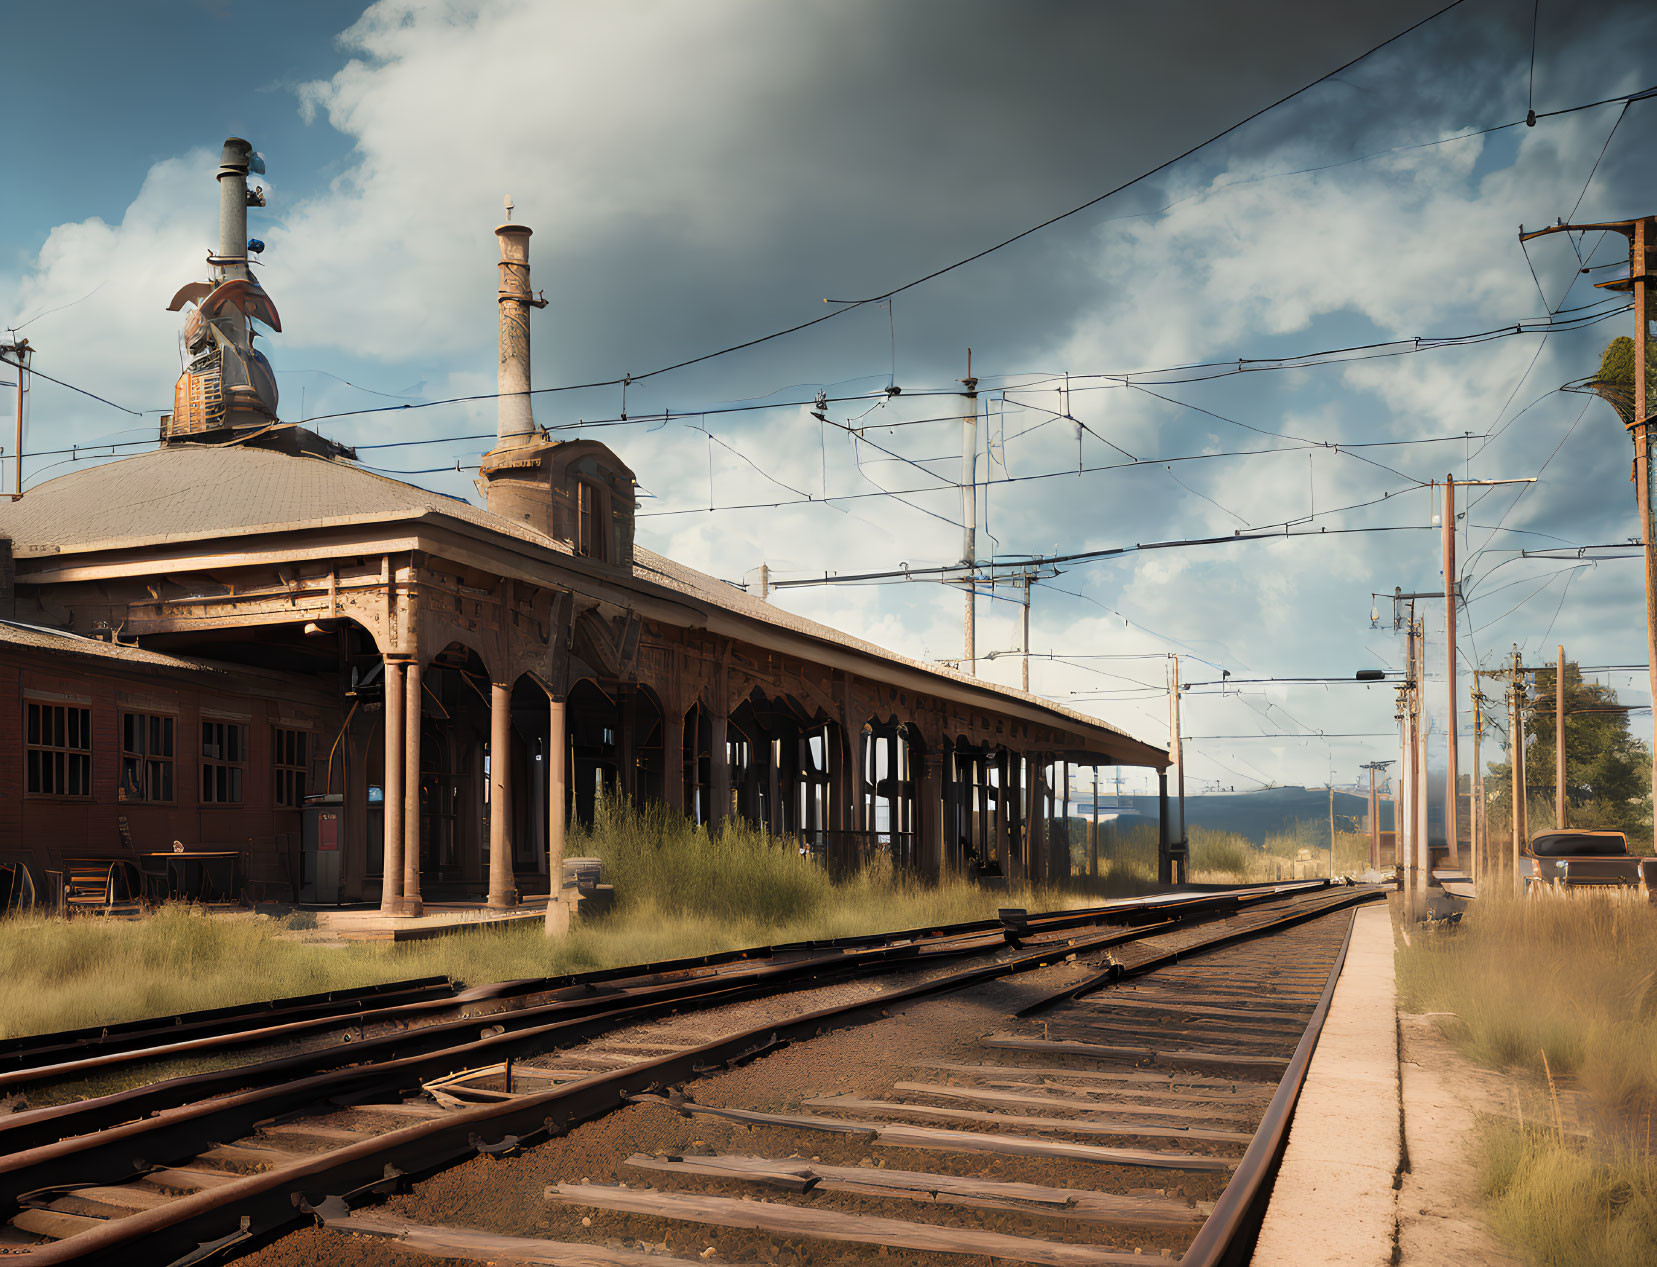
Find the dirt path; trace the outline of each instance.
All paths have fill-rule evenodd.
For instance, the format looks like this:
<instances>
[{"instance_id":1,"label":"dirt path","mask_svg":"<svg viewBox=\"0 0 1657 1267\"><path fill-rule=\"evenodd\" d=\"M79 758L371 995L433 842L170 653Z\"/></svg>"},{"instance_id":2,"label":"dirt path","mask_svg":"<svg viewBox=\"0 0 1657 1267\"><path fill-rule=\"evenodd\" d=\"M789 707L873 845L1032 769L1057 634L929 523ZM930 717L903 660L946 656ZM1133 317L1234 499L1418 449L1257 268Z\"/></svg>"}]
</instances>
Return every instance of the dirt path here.
<instances>
[{"instance_id":1,"label":"dirt path","mask_svg":"<svg viewBox=\"0 0 1657 1267\"><path fill-rule=\"evenodd\" d=\"M1437 1267L1443 1263L1484 1264L1519 1267L1522 1261L1505 1251L1484 1222L1478 1181L1476 1115L1510 1115L1512 1096L1505 1077L1468 1061L1443 1037L1433 1016L1400 1013L1400 1059L1407 1168L1401 1176L1398 1194L1398 1262L1404 1267Z\"/></svg>"}]
</instances>

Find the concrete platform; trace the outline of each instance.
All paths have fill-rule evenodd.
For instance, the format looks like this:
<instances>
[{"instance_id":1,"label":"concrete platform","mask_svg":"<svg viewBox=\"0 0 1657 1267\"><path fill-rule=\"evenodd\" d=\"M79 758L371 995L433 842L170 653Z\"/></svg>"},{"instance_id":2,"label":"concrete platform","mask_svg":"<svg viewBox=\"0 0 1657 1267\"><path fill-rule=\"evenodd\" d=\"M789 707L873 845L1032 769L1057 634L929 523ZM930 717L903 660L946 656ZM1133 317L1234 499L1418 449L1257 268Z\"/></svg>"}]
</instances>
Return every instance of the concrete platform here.
<instances>
[{"instance_id":1,"label":"concrete platform","mask_svg":"<svg viewBox=\"0 0 1657 1267\"><path fill-rule=\"evenodd\" d=\"M512 908L492 909L480 902L434 902L425 904L423 914L417 917L387 916L376 908L351 910L317 910L317 938L347 941L416 941L475 929L520 926L528 922L545 921L547 896L531 896Z\"/></svg>"},{"instance_id":2,"label":"concrete platform","mask_svg":"<svg viewBox=\"0 0 1657 1267\"><path fill-rule=\"evenodd\" d=\"M1345 964L1297 1106L1288 1144L1252 1260L1258 1267L1283 1267L1346 1264L1386 1267L1393 1263L1398 1220L1395 1185L1403 1163L1398 1037L1391 914L1385 903L1358 908Z\"/></svg>"}]
</instances>

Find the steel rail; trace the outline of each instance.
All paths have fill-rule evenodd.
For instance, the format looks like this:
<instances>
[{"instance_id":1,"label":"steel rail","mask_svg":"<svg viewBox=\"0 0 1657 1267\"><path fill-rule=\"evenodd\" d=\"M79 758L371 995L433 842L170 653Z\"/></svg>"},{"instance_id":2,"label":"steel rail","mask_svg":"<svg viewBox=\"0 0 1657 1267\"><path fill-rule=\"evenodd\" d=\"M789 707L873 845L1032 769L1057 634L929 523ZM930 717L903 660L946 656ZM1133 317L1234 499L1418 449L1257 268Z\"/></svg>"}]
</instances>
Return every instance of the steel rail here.
<instances>
[{"instance_id":1,"label":"steel rail","mask_svg":"<svg viewBox=\"0 0 1657 1267\"><path fill-rule=\"evenodd\" d=\"M1316 882L1302 886L1277 886L1246 895L1228 894L1178 900L1181 915L1144 926L1081 937L1047 938L1048 944L990 965L961 970L884 995L816 1012L778 1026L761 1027L663 1058L578 1080L542 1094L456 1113L190 1196L21 1255L22 1262L58 1262L86 1251L96 1262L107 1237L122 1246L155 1223L176 1251L192 1261L202 1240L189 1244L167 1229L211 1221L229 1207L248 1218L210 1243L242 1240L256 1225L274 1227L293 1217L297 1190L273 1199L271 1185L326 1174L351 1178L354 1186L326 1185L335 1195L379 1186L405 1169L435 1169L453 1157L508 1148L616 1107L622 1095L676 1078L685 1078L817 1032L831 1019L881 1016L910 1001L1043 965L1067 956L1160 933L1191 915L1272 900L1295 900L1328 887ZM684 1010L687 1001L706 1007L787 987L783 973L774 980L733 989L719 981L703 1000L664 998L640 1004L625 995L609 1012L513 1031L488 1030L476 1041L376 1065L337 1070L291 1083L190 1105L80 1139L61 1140L3 1160L7 1203L22 1204L39 1192L66 1192L89 1183L129 1181L171 1157L195 1156L207 1140L234 1139L268 1120L324 1103L364 1102L474 1062L540 1052L651 1017ZM969 951L942 946L883 948L911 952L900 962L885 952L842 959L866 968L896 961L901 966ZM492 1143L470 1128L483 1123L514 1126ZM1335 902L1317 901L1309 918L1351 901L1345 894ZM1037 931L1021 922L1001 930L1008 940ZM1096 923L1124 914L1116 904L1093 915ZM1076 913L1062 912L1033 920L1074 921ZM1275 930L1280 920L1254 925L1254 936ZM557 1111L539 1118L522 1116L546 1106ZM405 1141L419 1140L408 1157L399 1152ZM444 1140L440 1156L425 1145Z\"/></svg>"},{"instance_id":2,"label":"steel rail","mask_svg":"<svg viewBox=\"0 0 1657 1267\"><path fill-rule=\"evenodd\" d=\"M789 988L802 979L829 980L849 971L871 972L992 949L1004 944L1005 932L998 930L926 947L905 944L847 955L834 953L775 964L753 966L723 974L636 987L566 999L519 1010L401 1030L251 1064L176 1077L100 1097L0 1116L0 1147L12 1155L0 1157L0 1205L4 1199L14 1156L68 1136L84 1137L148 1115L162 1114L197 1100L275 1084L277 1090L342 1065L371 1070L374 1061L391 1062L453 1050L500 1036L558 1034L581 1018L603 1027L615 1024L610 1018L701 1008Z\"/></svg>"},{"instance_id":3,"label":"steel rail","mask_svg":"<svg viewBox=\"0 0 1657 1267\"><path fill-rule=\"evenodd\" d=\"M53 1062L58 1053L89 1050L115 1051L143 1045L164 1035L171 1039L227 1031L245 1022L333 1011L344 1014L372 1003L383 1006L390 999L413 999L454 993L457 987L446 977L433 976L196 1011L64 1031L26 1035L0 1040L0 1068L21 1068Z\"/></svg>"},{"instance_id":4,"label":"steel rail","mask_svg":"<svg viewBox=\"0 0 1657 1267\"><path fill-rule=\"evenodd\" d=\"M1042 966L1146 932L1127 929L1094 936L1066 938L996 963L961 970L886 994L820 1009L784 1021L746 1029L677 1053L578 1080L541 1093L462 1110L208 1189L13 1256L19 1264L129 1264L139 1242L148 1261L180 1263L197 1259L204 1250L225 1248L270 1232L309 1212L344 1209L352 1199L388 1191L407 1175L432 1172L478 1152L503 1152L560 1134L575 1125L621 1107L630 1097L738 1063L839 1027L880 1019L911 1003ZM64 1187L59 1183L40 1185L43 1191ZM475 1056L488 1041L470 1047Z\"/></svg>"},{"instance_id":5,"label":"steel rail","mask_svg":"<svg viewBox=\"0 0 1657 1267\"><path fill-rule=\"evenodd\" d=\"M1356 919L1354 911L1323 991L1253 1138L1231 1179L1195 1238L1180 1259L1181 1267L1241 1267L1252 1255L1254 1241L1288 1137L1289 1127L1345 961Z\"/></svg>"},{"instance_id":6,"label":"steel rail","mask_svg":"<svg viewBox=\"0 0 1657 1267\"><path fill-rule=\"evenodd\" d=\"M171 1041L173 1030L164 1030L170 1041L152 1046L132 1046L51 1063L38 1062L0 1074L0 1093L44 1082L56 1081L150 1061L278 1042L289 1042L336 1028L344 1021L363 1038L371 1027L389 1025L402 1029L406 1022L420 1020L440 1025L448 1013L460 1012L453 1020L470 1020L486 1013L467 1012L467 1006L484 1000L512 998L623 983L650 984L650 978L757 960L775 961L820 950L919 944L975 932L1004 932L1015 945L1021 932L1053 930L1109 920L1145 920L1166 912L1197 913L1268 900L1281 894L1325 885L1325 880L1289 886L1248 886L1217 892L1127 900L1079 910L1028 915L1006 911L1001 919L754 948L637 967L480 985L439 997L355 1012L332 1013L288 1021L254 1009L254 1017L276 1023Z\"/></svg>"},{"instance_id":7,"label":"steel rail","mask_svg":"<svg viewBox=\"0 0 1657 1267\"><path fill-rule=\"evenodd\" d=\"M1131 966L1112 964L1080 982L1049 994L1025 1006L1017 1014L1022 1017L1031 1016L1059 1003L1073 1001L1123 980L1143 975L1197 956L1213 952L1260 934L1251 928L1205 942L1197 947L1169 951L1154 958ZM1273 931L1280 931L1339 909L1384 899L1387 889L1365 887L1353 891L1323 907L1307 911L1289 912L1273 921L1269 927Z\"/></svg>"}]
</instances>

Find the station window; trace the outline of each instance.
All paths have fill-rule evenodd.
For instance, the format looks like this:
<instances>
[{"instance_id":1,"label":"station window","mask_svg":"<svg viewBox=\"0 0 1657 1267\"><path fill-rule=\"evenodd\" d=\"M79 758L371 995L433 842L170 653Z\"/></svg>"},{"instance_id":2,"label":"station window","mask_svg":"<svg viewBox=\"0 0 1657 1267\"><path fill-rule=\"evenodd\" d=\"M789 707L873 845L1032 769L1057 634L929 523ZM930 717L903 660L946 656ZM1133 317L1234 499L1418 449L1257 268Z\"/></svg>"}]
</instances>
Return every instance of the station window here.
<instances>
[{"instance_id":1,"label":"station window","mask_svg":"<svg viewBox=\"0 0 1657 1267\"><path fill-rule=\"evenodd\" d=\"M29 794L54 796L91 797L91 738L90 709L76 706L28 702L26 706L26 787Z\"/></svg>"},{"instance_id":2,"label":"station window","mask_svg":"<svg viewBox=\"0 0 1657 1267\"><path fill-rule=\"evenodd\" d=\"M599 487L586 480L578 480L576 484L578 507L576 549L578 554L603 561L607 556L605 535L604 493Z\"/></svg>"},{"instance_id":3,"label":"station window","mask_svg":"<svg viewBox=\"0 0 1657 1267\"><path fill-rule=\"evenodd\" d=\"M284 807L301 807L307 794L308 756L308 732L279 728L274 728L275 804Z\"/></svg>"},{"instance_id":4,"label":"station window","mask_svg":"<svg viewBox=\"0 0 1657 1267\"><path fill-rule=\"evenodd\" d=\"M124 712L121 716L122 750L118 799L128 801L172 802L174 798L175 720L169 716Z\"/></svg>"},{"instance_id":5,"label":"station window","mask_svg":"<svg viewBox=\"0 0 1657 1267\"><path fill-rule=\"evenodd\" d=\"M243 802L243 782L247 757L247 727L240 723L204 720L202 724L201 751L201 798L202 803L235 804Z\"/></svg>"}]
</instances>

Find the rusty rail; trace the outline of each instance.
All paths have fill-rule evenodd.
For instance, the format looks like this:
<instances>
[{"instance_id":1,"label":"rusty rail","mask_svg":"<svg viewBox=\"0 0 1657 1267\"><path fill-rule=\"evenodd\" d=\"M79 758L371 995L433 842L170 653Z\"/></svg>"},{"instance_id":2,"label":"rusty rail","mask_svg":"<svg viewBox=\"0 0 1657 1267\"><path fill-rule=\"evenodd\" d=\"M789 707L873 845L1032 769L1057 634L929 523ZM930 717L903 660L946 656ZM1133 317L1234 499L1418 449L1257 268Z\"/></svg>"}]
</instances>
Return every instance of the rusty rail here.
<instances>
[{"instance_id":1,"label":"rusty rail","mask_svg":"<svg viewBox=\"0 0 1657 1267\"><path fill-rule=\"evenodd\" d=\"M1312 897L1300 918L1312 918L1351 903L1359 895L1316 896L1322 882L1239 893L1190 895L1081 912L1058 912L978 925L965 937L937 938L839 955L834 966L866 971L980 952L1006 942L1030 944L999 962L957 970L900 990L818 1011L506 1102L462 1110L206 1190L22 1253L20 1263L129 1262L138 1244L147 1261L194 1261L205 1248L221 1249L279 1228L302 1214L384 1191L405 1175L436 1170L477 1152L501 1152L554 1135L624 1104L628 1098L843 1026L873 1020L909 1003L1164 931L1196 915L1232 912L1276 898ZM208 1142L234 1139L270 1119L325 1104L341 1107L416 1088L425 1079L477 1063L550 1050L652 1017L813 984L830 970L821 956L805 954L795 961L743 972L735 987L728 977L707 977L647 996L620 988L586 1013L507 1030L490 1026L474 1039L388 1060L319 1072L235 1095L223 1091L246 1084L247 1068L174 1081L174 1094L219 1094L213 1102L180 1103L143 1118L151 1088L104 1100L110 1127L79 1138L57 1139L0 1159L0 1203L17 1209L44 1193L134 1179L158 1164L193 1156ZM1064 935L1080 917L1097 924L1157 920L1089 935ZM1285 925L1270 919L1241 934L1262 936ZM1210 941L1232 945L1240 935L1230 929ZM43 1128L51 1109L23 1115ZM351 1059L362 1061L368 1044L352 1044ZM58 1125L86 1122L59 1112ZM8 1133L0 1122L0 1147Z\"/></svg>"},{"instance_id":2,"label":"rusty rail","mask_svg":"<svg viewBox=\"0 0 1657 1267\"><path fill-rule=\"evenodd\" d=\"M1251 1258L1254 1241L1287 1140L1290 1125L1347 954L1356 917L1354 911L1326 985L1241 1163L1200 1231L1180 1260L1182 1267L1239 1267Z\"/></svg>"},{"instance_id":3,"label":"rusty rail","mask_svg":"<svg viewBox=\"0 0 1657 1267\"><path fill-rule=\"evenodd\" d=\"M264 1234L309 1212L340 1210L371 1195L388 1192L405 1176L435 1171L479 1152L503 1152L551 1137L623 1105L629 1096L652 1091L841 1027L878 1019L912 1002L1047 965L1072 955L1148 934L1148 929L1129 929L1087 937L1069 937L996 963L962 970L880 996L821 1009L775 1024L751 1028L687 1050L506 1102L466 1109L203 1191L16 1256L21 1264L130 1264L137 1243L151 1261L169 1262L195 1255L206 1246L225 1247ZM498 1046L484 1054L481 1043L466 1048L470 1060L500 1058ZM38 1185L40 1190L64 1188L62 1180Z\"/></svg>"}]
</instances>

